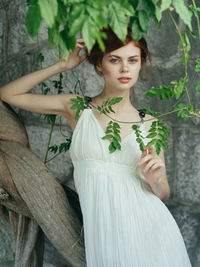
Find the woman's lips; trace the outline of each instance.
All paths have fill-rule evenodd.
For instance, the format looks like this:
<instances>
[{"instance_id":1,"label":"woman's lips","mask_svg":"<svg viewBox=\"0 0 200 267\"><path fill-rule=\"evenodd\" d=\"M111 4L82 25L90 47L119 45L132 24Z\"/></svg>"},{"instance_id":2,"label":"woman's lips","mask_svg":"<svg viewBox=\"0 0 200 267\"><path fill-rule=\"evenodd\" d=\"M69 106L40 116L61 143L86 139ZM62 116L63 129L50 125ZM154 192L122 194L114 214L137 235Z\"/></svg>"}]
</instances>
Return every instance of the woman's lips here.
<instances>
[{"instance_id":1,"label":"woman's lips","mask_svg":"<svg viewBox=\"0 0 200 267\"><path fill-rule=\"evenodd\" d=\"M128 78L124 77L122 78L118 78L118 80L122 83L130 83L128 82L132 79L130 78L126 77Z\"/></svg>"}]
</instances>

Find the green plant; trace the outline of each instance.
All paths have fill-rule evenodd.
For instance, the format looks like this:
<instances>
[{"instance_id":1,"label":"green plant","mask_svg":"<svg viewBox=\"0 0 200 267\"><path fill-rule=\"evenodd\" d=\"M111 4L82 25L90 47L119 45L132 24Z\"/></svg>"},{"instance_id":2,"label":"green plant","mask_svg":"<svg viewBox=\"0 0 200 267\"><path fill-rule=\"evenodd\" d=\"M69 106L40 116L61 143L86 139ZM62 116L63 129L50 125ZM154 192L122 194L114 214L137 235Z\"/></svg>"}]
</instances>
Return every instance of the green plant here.
<instances>
[{"instance_id":1,"label":"green plant","mask_svg":"<svg viewBox=\"0 0 200 267\"><path fill-rule=\"evenodd\" d=\"M190 58L190 49L191 51L190 38L194 41L198 42L200 51L200 20L199 22L200 7L197 7L195 0L191 0L191 5L185 4L183 0L112 0L99 0L95 1L91 0L28 0L29 9L28 9L25 23L29 34L32 38L36 37L43 21L47 24L48 30L48 38L53 50L56 45L64 56L75 48L76 40L76 34L81 33L88 49L90 52L96 40L103 51L104 49L103 39L107 37L99 31L100 28L105 27L109 24L118 37L123 41L125 40L127 25L130 24L136 41L148 32L151 19L155 21L159 27L162 25L162 18L163 12L167 13L180 39L183 55L180 61L184 66L184 77L171 81L170 85L160 85L159 89L153 86L145 96L151 98L156 97L161 100L175 100L174 104L168 107L166 111L162 112L153 111L150 106L146 112L157 118L157 122L153 122L148 136L151 140L148 144L156 144L156 152L159 153L161 148L166 149L166 138L170 132L160 118L170 114L175 113L185 121L192 117L196 116L200 117L200 107L195 108L191 101L190 92L191 89L196 82L196 94L200 93L200 80L198 80L200 69L200 55L195 60L195 65L192 80L188 79L188 61ZM111 143L109 147L110 152L114 152L117 149L121 149L120 143L121 139L120 134L120 127L116 126L119 122L111 117L112 107L108 105L109 99L103 103L101 107L94 107L107 116L111 118L104 139L110 139ZM72 100L73 104L72 108L77 109L76 116L78 120L80 110L88 107L87 97ZM144 149L143 139L139 131L138 122L130 122L136 126L131 127L135 131L141 151ZM181 32L174 18L174 12L176 12L186 25L186 29ZM191 22L193 17L196 18L197 32L193 31ZM49 92L43 83L44 93ZM47 116L52 122L52 126L55 122L54 119ZM186 102L183 101L186 95ZM129 122L120 122L123 123L131 123Z\"/></svg>"}]
</instances>

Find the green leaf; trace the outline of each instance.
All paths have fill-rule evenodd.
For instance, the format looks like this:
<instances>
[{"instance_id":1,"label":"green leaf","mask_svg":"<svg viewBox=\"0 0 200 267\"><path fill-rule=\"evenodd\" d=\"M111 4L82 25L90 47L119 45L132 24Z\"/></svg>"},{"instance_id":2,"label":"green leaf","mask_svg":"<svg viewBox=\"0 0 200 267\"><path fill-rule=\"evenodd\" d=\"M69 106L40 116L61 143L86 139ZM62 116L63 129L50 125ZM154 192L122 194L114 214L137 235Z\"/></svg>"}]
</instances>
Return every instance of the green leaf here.
<instances>
[{"instance_id":1,"label":"green leaf","mask_svg":"<svg viewBox=\"0 0 200 267\"><path fill-rule=\"evenodd\" d=\"M144 149L144 145L143 141L141 142L140 143L140 149L143 153Z\"/></svg>"},{"instance_id":2,"label":"green leaf","mask_svg":"<svg viewBox=\"0 0 200 267\"><path fill-rule=\"evenodd\" d=\"M65 24L64 28L60 33L60 35L65 45L68 50L74 50L76 46L76 40L75 36L69 36L69 31L68 26L69 25Z\"/></svg>"},{"instance_id":3,"label":"green leaf","mask_svg":"<svg viewBox=\"0 0 200 267\"><path fill-rule=\"evenodd\" d=\"M200 72L200 57L196 59L196 63L195 70L196 72Z\"/></svg>"},{"instance_id":4,"label":"green leaf","mask_svg":"<svg viewBox=\"0 0 200 267\"><path fill-rule=\"evenodd\" d=\"M167 149L167 146L164 144L165 143L160 140L158 140L159 143L162 149L165 150Z\"/></svg>"},{"instance_id":5,"label":"green leaf","mask_svg":"<svg viewBox=\"0 0 200 267\"><path fill-rule=\"evenodd\" d=\"M85 22L82 29L83 38L87 47L89 52L90 52L93 46L94 45L96 40L94 34L94 24L93 22L89 17Z\"/></svg>"},{"instance_id":6,"label":"green leaf","mask_svg":"<svg viewBox=\"0 0 200 267\"><path fill-rule=\"evenodd\" d=\"M183 0L172 0L172 3L176 11L179 15L180 17L189 28L192 32L191 18L192 20L192 13L185 5Z\"/></svg>"},{"instance_id":7,"label":"green leaf","mask_svg":"<svg viewBox=\"0 0 200 267\"><path fill-rule=\"evenodd\" d=\"M109 101L109 105L113 105L120 102L123 98L124 97L114 97Z\"/></svg>"},{"instance_id":8,"label":"green leaf","mask_svg":"<svg viewBox=\"0 0 200 267\"><path fill-rule=\"evenodd\" d=\"M140 22L141 29L144 30L142 31L146 33L148 31L149 25L149 18L145 10L142 10L138 12L139 24Z\"/></svg>"},{"instance_id":9,"label":"green leaf","mask_svg":"<svg viewBox=\"0 0 200 267\"><path fill-rule=\"evenodd\" d=\"M139 21L137 17L132 18L132 16L130 20L130 25L132 30L134 41L136 42L142 38L144 34L139 24Z\"/></svg>"},{"instance_id":10,"label":"green leaf","mask_svg":"<svg viewBox=\"0 0 200 267\"><path fill-rule=\"evenodd\" d=\"M118 140L116 141L121 141L121 138L119 134L115 132L114 133L114 137Z\"/></svg>"},{"instance_id":11,"label":"green leaf","mask_svg":"<svg viewBox=\"0 0 200 267\"><path fill-rule=\"evenodd\" d=\"M146 97L159 97L161 100L170 99L174 96L174 92L171 87L168 87L164 85L160 85L160 88L153 87L149 90L150 91L146 93Z\"/></svg>"},{"instance_id":12,"label":"green leaf","mask_svg":"<svg viewBox=\"0 0 200 267\"><path fill-rule=\"evenodd\" d=\"M115 113L115 112L110 105L108 107L111 112Z\"/></svg>"},{"instance_id":13,"label":"green leaf","mask_svg":"<svg viewBox=\"0 0 200 267\"><path fill-rule=\"evenodd\" d=\"M104 139L103 140L109 139L114 137L111 135L105 135L105 136L100 139Z\"/></svg>"},{"instance_id":14,"label":"green leaf","mask_svg":"<svg viewBox=\"0 0 200 267\"><path fill-rule=\"evenodd\" d=\"M157 141L157 139L155 139L151 140L151 141L147 143L147 146L151 146L155 144Z\"/></svg>"},{"instance_id":15,"label":"green leaf","mask_svg":"<svg viewBox=\"0 0 200 267\"><path fill-rule=\"evenodd\" d=\"M188 114L186 110L185 111L186 107L185 104L182 103L180 104L174 109L178 111L177 116L180 117L185 121L188 119Z\"/></svg>"},{"instance_id":16,"label":"green leaf","mask_svg":"<svg viewBox=\"0 0 200 267\"><path fill-rule=\"evenodd\" d=\"M25 22L26 27L29 34L33 39L36 35L37 36L42 20L39 4L38 6L37 2L30 5L26 15Z\"/></svg>"},{"instance_id":17,"label":"green leaf","mask_svg":"<svg viewBox=\"0 0 200 267\"><path fill-rule=\"evenodd\" d=\"M126 12L121 7L120 3L119 3L116 1L111 1L109 5L108 12L109 24L114 32L120 40L124 42L127 32L128 20L126 16Z\"/></svg>"},{"instance_id":18,"label":"green leaf","mask_svg":"<svg viewBox=\"0 0 200 267\"><path fill-rule=\"evenodd\" d=\"M111 142L109 146L109 152L112 153L117 150L116 149L116 148L113 142Z\"/></svg>"},{"instance_id":19,"label":"green leaf","mask_svg":"<svg viewBox=\"0 0 200 267\"><path fill-rule=\"evenodd\" d=\"M114 129L119 128L120 128L120 125L118 123L114 122L113 124L113 128L116 128Z\"/></svg>"},{"instance_id":20,"label":"green leaf","mask_svg":"<svg viewBox=\"0 0 200 267\"><path fill-rule=\"evenodd\" d=\"M199 80L196 85L196 92L199 93L200 93L200 80Z\"/></svg>"},{"instance_id":21,"label":"green leaf","mask_svg":"<svg viewBox=\"0 0 200 267\"><path fill-rule=\"evenodd\" d=\"M128 1L133 7L135 10L137 8L139 1L140 0L128 0Z\"/></svg>"},{"instance_id":22,"label":"green leaf","mask_svg":"<svg viewBox=\"0 0 200 267\"><path fill-rule=\"evenodd\" d=\"M165 10L171 5L172 1L173 0L162 0L161 7L160 5L161 11L162 12Z\"/></svg>"},{"instance_id":23,"label":"green leaf","mask_svg":"<svg viewBox=\"0 0 200 267\"><path fill-rule=\"evenodd\" d=\"M55 23L55 19L57 15L58 9L58 4L57 0L38 0L38 3L40 7L41 16L43 17L47 24L51 29Z\"/></svg>"},{"instance_id":24,"label":"green leaf","mask_svg":"<svg viewBox=\"0 0 200 267\"><path fill-rule=\"evenodd\" d=\"M192 105L188 105L187 108L187 109L189 112L193 112L194 109Z\"/></svg>"},{"instance_id":25,"label":"green leaf","mask_svg":"<svg viewBox=\"0 0 200 267\"><path fill-rule=\"evenodd\" d=\"M180 78L178 85L174 87L174 91L176 96L176 100L179 99L179 98L186 87L187 85L187 81L185 77L184 78Z\"/></svg>"},{"instance_id":26,"label":"green leaf","mask_svg":"<svg viewBox=\"0 0 200 267\"><path fill-rule=\"evenodd\" d=\"M112 130L107 129L105 133L107 134L112 133Z\"/></svg>"},{"instance_id":27,"label":"green leaf","mask_svg":"<svg viewBox=\"0 0 200 267\"><path fill-rule=\"evenodd\" d=\"M149 106L148 109L148 114L153 115L153 111L151 106Z\"/></svg>"},{"instance_id":28,"label":"green leaf","mask_svg":"<svg viewBox=\"0 0 200 267\"><path fill-rule=\"evenodd\" d=\"M132 129L136 131L137 129L138 131L139 126L140 125L132 125Z\"/></svg>"},{"instance_id":29,"label":"green leaf","mask_svg":"<svg viewBox=\"0 0 200 267\"><path fill-rule=\"evenodd\" d=\"M121 3L121 7L126 15L129 16L134 16L135 15L135 11L132 5L125 1L122 1Z\"/></svg>"},{"instance_id":30,"label":"green leaf","mask_svg":"<svg viewBox=\"0 0 200 267\"><path fill-rule=\"evenodd\" d=\"M149 16L154 17L155 15L155 6L152 2L151 0L141 0L143 6L148 15Z\"/></svg>"},{"instance_id":31,"label":"green leaf","mask_svg":"<svg viewBox=\"0 0 200 267\"><path fill-rule=\"evenodd\" d=\"M78 108L75 115L75 119L78 120L80 117L79 112L80 114L80 108Z\"/></svg>"},{"instance_id":32,"label":"green leaf","mask_svg":"<svg viewBox=\"0 0 200 267\"><path fill-rule=\"evenodd\" d=\"M85 9L86 5L81 3L77 5L73 5L73 7L70 13L69 18L69 36L74 36L79 32L80 32L83 27L84 23L87 18L86 14L85 13Z\"/></svg>"},{"instance_id":33,"label":"green leaf","mask_svg":"<svg viewBox=\"0 0 200 267\"><path fill-rule=\"evenodd\" d=\"M161 145L158 141L160 140L158 140L155 145L156 149L156 154L159 155L161 150Z\"/></svg>"},{"instance_id":34,"label":"green leaf","mask_svg":"<svg viewBox=\"0 0 200 267\"><path fill-rule=\"evenodd\" d=\"M79 108L80 108L80 104L74 104L69 108L73 110Z\"/></svg>"},{"instance_id":35,"label":"green leaf","mask_svg":"<svg viewBox=\"0 0 200 267\"><path fill-rule=\"evenodd\" d=\"M153 138L157 136L157 133L153 132L155 133L151 133L146 136L146 138Z\"/></svg>"}]
</instances>

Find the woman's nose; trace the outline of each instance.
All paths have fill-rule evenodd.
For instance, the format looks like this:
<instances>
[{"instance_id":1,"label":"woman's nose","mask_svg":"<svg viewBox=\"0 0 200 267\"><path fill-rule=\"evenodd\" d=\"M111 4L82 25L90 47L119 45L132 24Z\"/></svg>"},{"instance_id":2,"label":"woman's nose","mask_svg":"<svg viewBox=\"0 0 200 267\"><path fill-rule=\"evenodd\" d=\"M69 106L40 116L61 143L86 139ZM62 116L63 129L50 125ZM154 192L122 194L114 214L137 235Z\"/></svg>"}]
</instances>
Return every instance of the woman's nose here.
<instances>
[{"instance_id":1,"label":"woman's nose","mask_svg":"<svg viewBox=\"0 0 200 267\"><path fill-rule=\"evenodd\" d=\"M121 72L128 72L129 70L127 65L126 64L122 64L121 68Z\"/></svg>"}]
</instances>

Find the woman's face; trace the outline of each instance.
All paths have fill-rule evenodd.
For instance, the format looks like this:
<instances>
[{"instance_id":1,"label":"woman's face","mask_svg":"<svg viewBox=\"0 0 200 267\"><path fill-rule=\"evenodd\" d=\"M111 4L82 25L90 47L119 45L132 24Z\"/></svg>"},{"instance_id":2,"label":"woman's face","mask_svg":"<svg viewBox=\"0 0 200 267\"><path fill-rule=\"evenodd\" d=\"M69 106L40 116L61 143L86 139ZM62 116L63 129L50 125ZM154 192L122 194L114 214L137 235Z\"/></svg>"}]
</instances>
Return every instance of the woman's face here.
<instances>
[{"instance_id":1,"label":"woman's face","mask_svg":"<svg viewBox=\"0 0 200 267\"><path fill-rule=\"evenodd\" d=\"M105 86L109 88L122 89L128 89L133 86L136 82L138 78L141 67L141 52L140 48L139 48L134 45L134 41L132 41L120 48L108 53L105 53L102 60L102 64L101 65L97 67L97 70L101 71L104 77L105 82Z\"/></svg>"}]
</instances>

